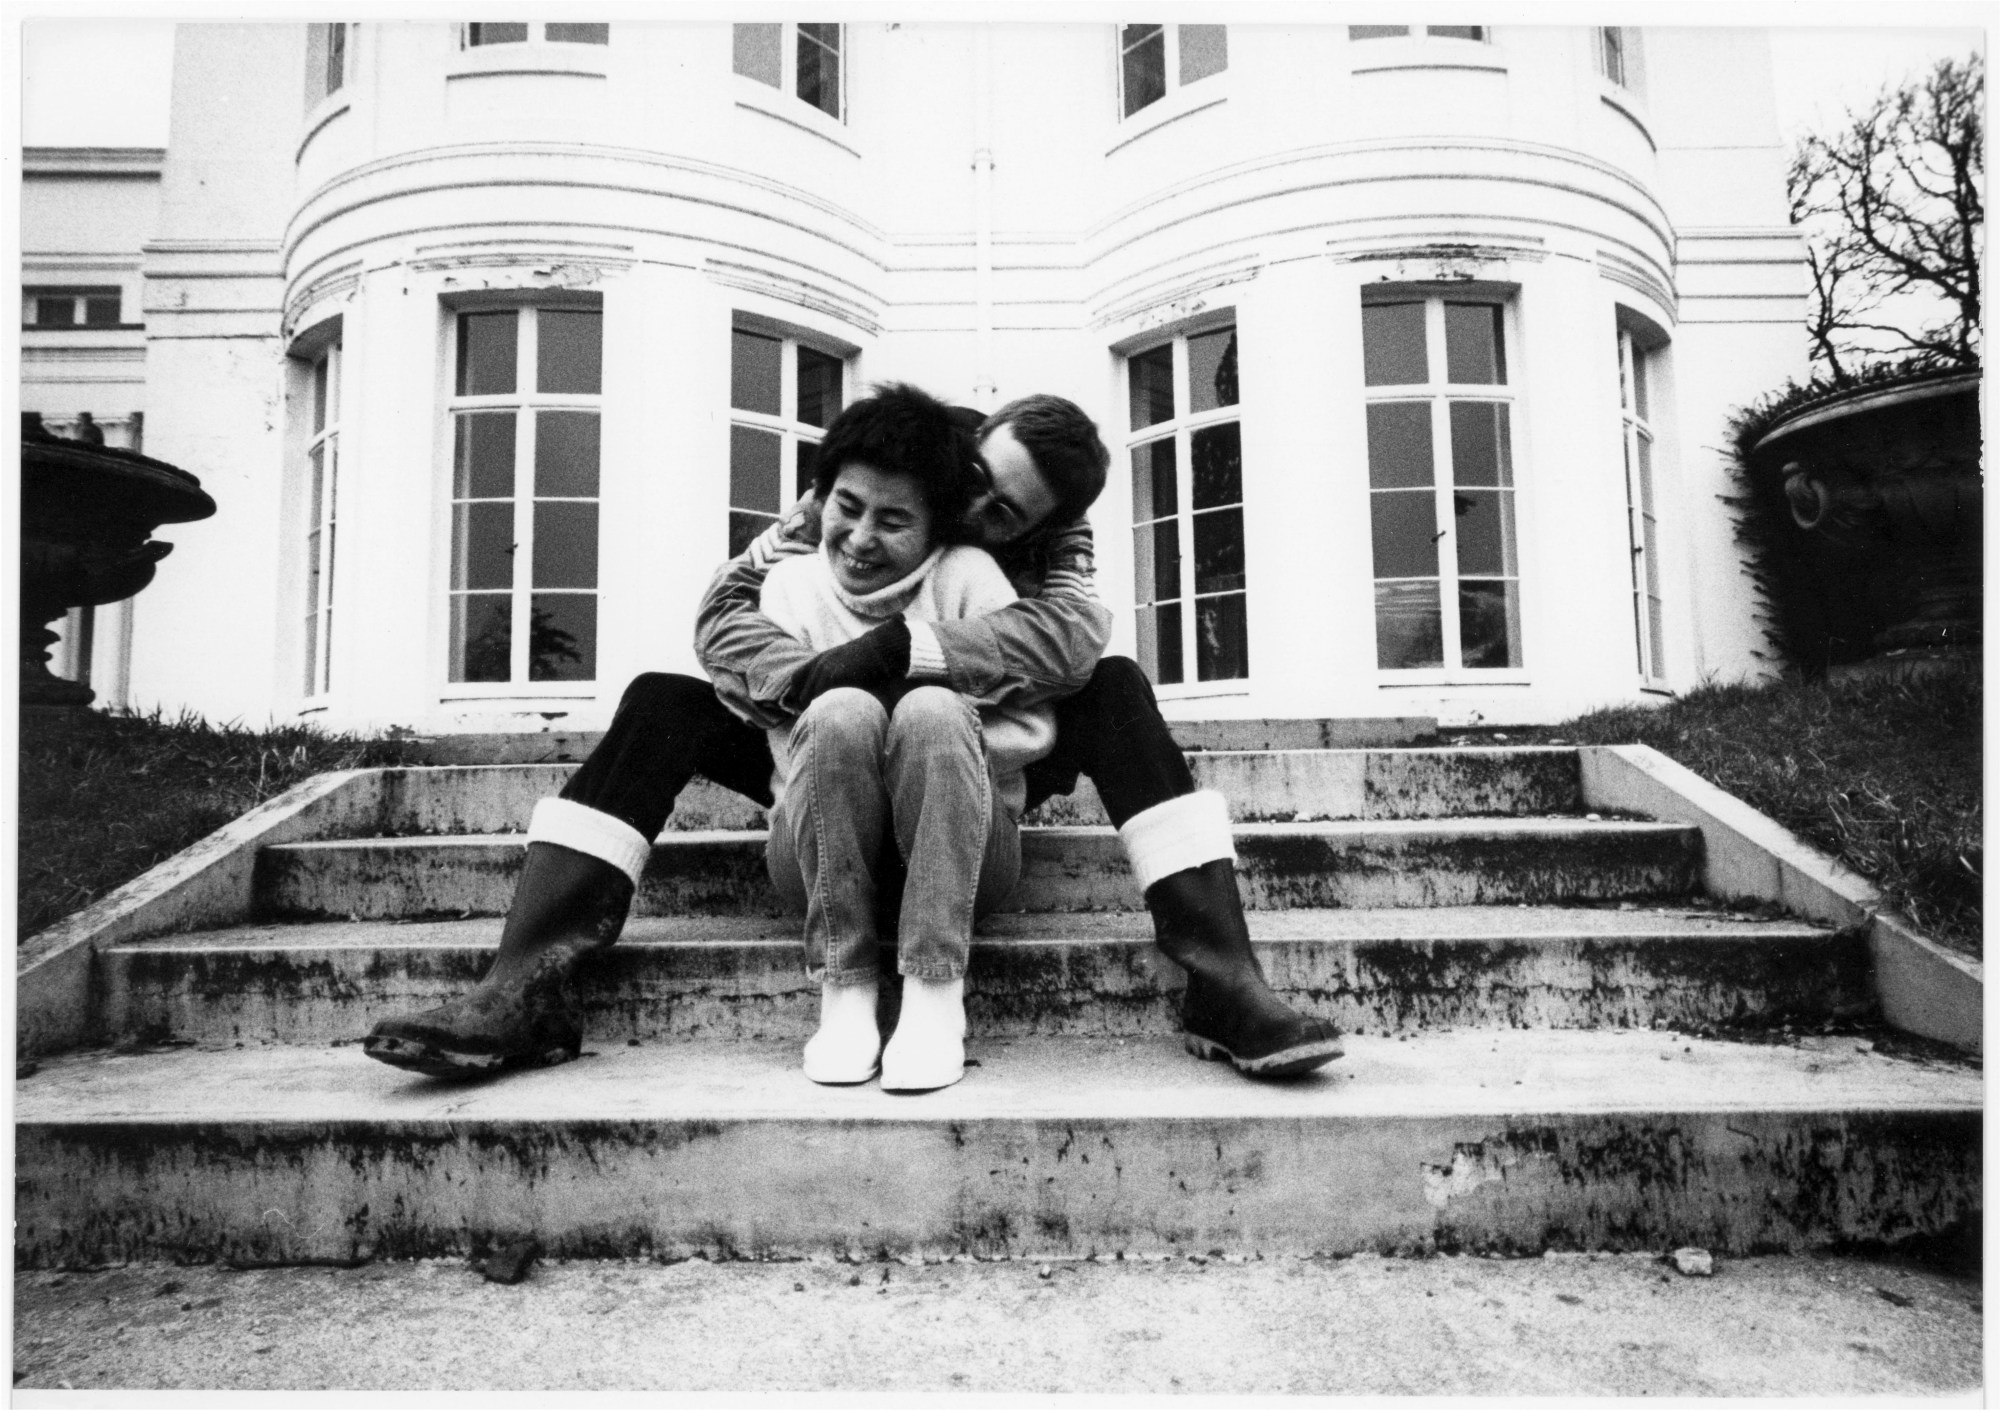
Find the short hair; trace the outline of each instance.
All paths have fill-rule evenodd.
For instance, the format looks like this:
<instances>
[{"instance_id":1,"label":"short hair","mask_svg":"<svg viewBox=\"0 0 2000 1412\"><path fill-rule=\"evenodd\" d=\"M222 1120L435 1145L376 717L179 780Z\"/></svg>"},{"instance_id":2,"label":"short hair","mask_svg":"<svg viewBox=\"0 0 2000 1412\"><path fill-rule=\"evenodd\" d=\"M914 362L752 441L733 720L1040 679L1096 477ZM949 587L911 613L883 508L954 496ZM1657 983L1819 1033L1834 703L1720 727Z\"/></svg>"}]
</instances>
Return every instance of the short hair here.
<instances>
[{"instance_id":1,"label":"short hair","mask_svg":"<svg viewBox=\"0 0 2000 1412\"><path fill-rule=\"evenodd\" d=\"M963 520L984 482L971 432L946 404L908 383L879 384L870 396L850 404L836 417L819 447L814 472L814 490L824 502L840 473L851 462L860 462L880 472L913 479L931 515L933 536L938 543L964 538Z\"/></svg>"},{"instance_id":2,"label":"short hair","mask_svg":"<svg viewBox=\"0 0 2000 1412\"><path fill-rule=\"evenodd\" d=\"M1061 524L1082 516L1103 490L1111 457L1100 437L1096 424L1078 405L1062 397L1046 394L1033 394L1008 402L978 427L979 440L1008 425L1057 499L1048 522Z\"/></svg>"}]
</instances>

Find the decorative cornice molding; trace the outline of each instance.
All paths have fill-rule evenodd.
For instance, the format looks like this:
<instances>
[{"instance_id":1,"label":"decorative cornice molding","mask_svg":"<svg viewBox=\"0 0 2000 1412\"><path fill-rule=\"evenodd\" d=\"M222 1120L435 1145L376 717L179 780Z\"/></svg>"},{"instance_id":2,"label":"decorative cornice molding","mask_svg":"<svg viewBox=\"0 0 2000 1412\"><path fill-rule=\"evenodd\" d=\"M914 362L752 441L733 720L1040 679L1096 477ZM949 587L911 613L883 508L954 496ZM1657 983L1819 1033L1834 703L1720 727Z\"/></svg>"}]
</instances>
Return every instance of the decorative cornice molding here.
<instances>
[{"instance_id":1,"label":"decorative cornice molding","mask_svg":"<svg viewBox=\"0 0 2000 1412\"><path fill-rule=\"evenodd\" d=\"M1679 297L1671 284L1662 281L1650 271L1613 253L1599 250L1596 261L1601 277L1632 289L1650 299L1676 323L1679 319Z\"/></svg>"},{"instance_id":2,"label":"decorative cornice molding","mask_svg":"<svg viewBox=\"0 0 2000 1412\"><path fill-rule=\"evenodd\" d=\"M163 148L29 146L22 149L22 172L24 176L159 177L166 153Z\"/></svg>"},{"instance_id":3,"label":"decorative cornice molding","mask_svg":"<svg viewBox=\"0 0 2000 1412\"><path fill-rule=\"evenodd\" d=\"M711 257L703 261L704 274L714 283L762 295L837 318L872 336L879 336L884 328L879 312L879 300L872 306L866 306L815 283L770 269Z\"/></svg>"}]
</instances>

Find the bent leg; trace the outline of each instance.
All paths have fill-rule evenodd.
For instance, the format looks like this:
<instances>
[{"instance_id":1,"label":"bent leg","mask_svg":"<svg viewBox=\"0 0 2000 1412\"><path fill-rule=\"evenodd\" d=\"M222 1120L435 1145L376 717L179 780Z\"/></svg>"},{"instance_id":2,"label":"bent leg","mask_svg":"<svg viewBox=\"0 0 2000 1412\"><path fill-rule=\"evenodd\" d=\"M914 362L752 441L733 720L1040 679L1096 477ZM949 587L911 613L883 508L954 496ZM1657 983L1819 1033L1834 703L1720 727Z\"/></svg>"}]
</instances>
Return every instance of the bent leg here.
<instances>
[{"instance_id":1,"label":"bent leg","mask_svg":"<svg viewBox=\"0 0 2000 1412\"><path fill-rule=\"evenodd\" d=\"M883 774L884 744L889 714L871 694L854 688L835 688L814 699L796 723L791 734L785 796L773 814L768 857L772 880L791 901L804 903L807 973L827 985L850 986L874 981L878 968L876 915L877 869L888 836L889 804Z\"/></svg>"},{"instance_id":2,"label":"bent leg","mask_svg":"<svg viewBox=\"0 0 2000 1412\"><path fill-rule=\"evenodd\" d=\"M1160 949L1189 972L1181 1015L1189 1049L1200 1057L1226 1059L1241 1072L1256 1077L1280 1077L1309 1071L1339 1056L1338 1030L1331 1022L1296 1013L1271 990L1251 942L1236 885L1232 834L1225 800L1215 791L1196 791L1182 751L1161 716L1149 682L1130 658L1103 658L1085 689L1056 706L1058 745L1066 766L1091 777L1120 836L1152 916Z\"/></svg>"},{"instance_id":3,"label":"bent leg","mask_svg":"<svg viewBox=\"0 0 2000 1412\"><path fill-rule=\"evenodd\" d=\"M645 673L629 683L605 735L561 791L561 797L613 816L650 841L664 826L680 791L698 774L768 807L772 765L765 733L730 713L707 680L678 674Z\"/></svg>"}]
</instances>

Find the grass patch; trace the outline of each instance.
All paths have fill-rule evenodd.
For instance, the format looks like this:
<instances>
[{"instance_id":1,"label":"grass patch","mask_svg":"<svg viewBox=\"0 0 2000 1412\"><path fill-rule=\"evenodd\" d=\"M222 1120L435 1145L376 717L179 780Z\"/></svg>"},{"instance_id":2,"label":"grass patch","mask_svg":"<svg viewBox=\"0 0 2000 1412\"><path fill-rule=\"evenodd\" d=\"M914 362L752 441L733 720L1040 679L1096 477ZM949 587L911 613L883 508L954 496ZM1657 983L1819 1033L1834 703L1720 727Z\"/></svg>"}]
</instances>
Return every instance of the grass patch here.
<instances>
[{"instance_id":1,"label":"grass patch","mask_svg":"<svg viewBox=\"0 0 2000 1412\"><path fill-rule=\"evenodd\" d=\"M20 728L18 938L30 937L153 867L262 802L319 772L409 762L417 753L411 743L329 735L305 726L260 731L213 726L196 717L120 716L88 711L22 712Z\"/></svg>"},{"instance_id":2,"label":"grass patch","mask_svg":"<svg viewBox=\"0 0 2000 1412\"><path fill-rule=\"evenodd\" d=\"M1871 680L1836 683L1790 679L1768 686L1708 686L1661 708L1610 708L1543 731L1508 731L1509 742L1536 739L1582 744L1640 743L1652 746L1755 808L1874 883L1893 907L1938 941L1977 956L1981 950L1982 792L1981 683L1974 672L1899 681Z\"/></svg>"}]
</instances>

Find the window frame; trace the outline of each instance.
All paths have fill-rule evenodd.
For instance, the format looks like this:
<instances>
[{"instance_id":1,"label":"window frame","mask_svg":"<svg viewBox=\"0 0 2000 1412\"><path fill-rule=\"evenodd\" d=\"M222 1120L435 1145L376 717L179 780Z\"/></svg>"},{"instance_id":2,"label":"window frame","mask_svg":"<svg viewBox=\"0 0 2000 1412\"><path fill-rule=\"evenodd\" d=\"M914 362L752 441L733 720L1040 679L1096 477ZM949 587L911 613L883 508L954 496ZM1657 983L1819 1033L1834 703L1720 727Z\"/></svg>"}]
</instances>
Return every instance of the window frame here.
<instances>
[{"instance_id":1,"label":"window frame","mask_svg":"<svg viewBox=\"0 0 2000 1412\"><path fill-rule=\"evenodd\" d=\"M1241 325L1235 307L1215 311L1163 335L1155 333L1121 351L1119 385L1126 429L1122 439L1124 475L1135 477L1133 453L1142 447L1169 440L1174 443L1176 488L1175 535L1179 564L1178 595L1181 679L1172 683L1159 682L1156 645L1153 664L1147 663L1142 640L1135 641L1135 657L1163 700L1249 694L1257 681L1249 644L1248 586L1250 559L1247 468L1240 471L1239 500L1228 504L1195 508L1193 434L1212 426L1235 422L1239 429L1239 450L1247 403L1239 379L1237 401L1198 412L1192 411L1190 341L1226 330L1236 334L1240 369ZM1198 594L1196 585L1195 523L1198 516L1234 508L1242 521L1243 587ZM1243 647L1246 671L1240 676L1202 678L1199 674L1199 601L1233 595L1243 600ZM1131 367L1133 359L1171 346L1176 416L1136 429L1130 427ZM1133 563L1132 595L1136 634L1144 614L1164 600L1141 598L1139 532L1168 518L1157 514L1140 524L1135 488L1132 505Z\"/></svg>"},{"instance_id":2,"label":"window frame","mask_svg":"<svg viewBox=\"0 0 2000 1412\"><path fill-rule=\"evenodd\" d=\"M595 697L603 682L603 551L605 367L604 348L600 342L600 390L596 393L548 393L537 391L540 315L545 312L605 313L600 300L554 294L503 303L468 303L442 305L443 426L441 436L444 502L442 695L447 699ZM482 411L515 412L512 505L511 581L509 585L509 677L502 682L453 679L459 650L452 624L453 599L498 591L454 587L458 505L499 498L458 496L456 483L459 416ZM596 583L590 589L538 588L534 585L535 511L538 504L589 501L598 507ZM596 496L535 494L537 412L566 410L593 411L600 421ZM539 680L532 678L532 617L534 597L546 594L590 596L597 614L592 676ZM457 394L460 316L511 312L517 317L515 390L507 393Z\"/></svg>"},{"instance_id":3,"label":"window frame","mask_svg":"<svg viewBox=\"0 0 2000 1412\"><path fill-rule=\"evenodd\" d=\"M305 112L310 114L329 102L343 96L354 79L353 63L356 48L351 31L354 26L347 22L315 22L308 25Z\"/></svg>"},{"instance_id":4,"label":"window frame","mask_svg":"<svg viewBox=\"0 0 2000 1412\"><path fill-rule=\"evenodd\" d=\"M731 380L733 384L736 335L743 334L779 342L779 413L773 414L734 407L733 395L726 411L732 442L737 426L779 435L779 510L775 516L734 504L732 458L730 484L726 486L725 557L734 557L741 547L734 544L736 516L755 515L761 522L750 538L781 518L803 491L797 488L798 449L801 443L816 446L823 442L827 427L804 422L798 418L798 352L801 348L837 363L839 370L838 406L827 420L828 425L847 404L851 385L850 355L836 344L805 331L738 310L733 312L730 327ZM788 481L794 488L788 498L786 487Z\"/></svg>"},{"instance_id":5,"label":"window frame","mask_svg":"<svg viewBox=\"0 0 2000 1412\"><path fill-rule=\"evenodd\" d=\"M735 31L745 26L732 23L732 72L734 76L754 85L757 90L774 92L782 98L799 102L821 119L845 127L848 122L850 87L850 32L846 23L837 24L836 77L839 111L831 112L802 96L798 91L800 46L807 43L825 47L817 37L803 34L798 21L761 22L779 29L779 83L772 84L735 66L734 48Z\"/></svg>"},{"instance_id":6,"label":"window frame","mask_svg":"<svg viewBox=\"0 0 2000 1412\"><path fill-rule=\"evenodd\" d=\"M1493 44L1493 26L1438 26L1410 24L1401 26L1375 26L1347 25L1347 38L1349 43L1372 43L1388 41L1400 41L1406 43L1469 43L1487 45ZM1446 28L1475 28L1481 32L1475 36L1440 34L1435 31ZM1355 35L1354 30L1367 28L1396 29L1402 32L1389 34Z\"/></svg>"},{"instance_id":7,"label":"window frame","mask_svg":"<svg viewBox=\"0 0 2000 1412\"><path fill-rule=\"evenodd\" d=\"M1170 105L1178 112L1177 96L1210 80L1225 77L1230 71L1227 48L1228 24L1194 26L1223 30L1224 52L1222 67L1191 80L1182 81L1181 31L1189 26L1178 23L1162 23L1156 27L1162 35L1162 89L1159 97L1138 108L1127 111L1125 58L1131 46L1126 43L1125 33L1134 23L1121 23L1113 25L1114 109L1118 124L1145 123L1169 110L1161 105Z\"/></svg>"},{"instance_id":8,"label":"window frame","mask_svg":"<svg viewBox=\"0 0 2000 1412\"><path fill-rule=\"evenodd\" d=\"M1595 66L1601 79L1616 90L1636 100L1643 100L1645 95L1643 49L1639 26L1597 26L1592 28Z\"/></svg>"},{"instance_id":9,"label":"window frame","mask_svg":"<svg viewBox=\"0 0 2000 1412\"><path fill-rule=\"evenodd\" d=\"M561 44L589 47L608 47L610 40L610 23L605 24L606 35L604 40L554 39L547 36L551 25L571 24L571 21L519 21L495 22L460 22L458 29L458 49L463 52L491 49L505 49L518 44L537 46ZM487 23L523 23L527 32L521 40L498 40L476 44L473 39L474 25Z\"/></svg>"},{"instance_id":10,"label":"window frame","mask_svg":"<svg viewBox=\"0 0 2000 1412\"><path fill-rule=\"evenodd\" d=\"M1387 493L1373 487L1367 447L1367 407L1376 403L1422 401L1430 410L1434 516L1441 647L1452 659L1437 667L1381 667L1380 620L1374 589L1383 582L1412 581L1377 576L1370 561L1370 623L1376 646L1373 670L1383 685L1484 684L1527 683L1530 679L1527 621L1527 566L1523 560L1525 435L1520 374L1524 364L1519 333L1518 288L1475 281L1468 284L1389 284L1364 287L1358 307L1423 302L1425 311L1427 378L1423 384L1366 384L1365 379L1365 328L1359 330L1364 365L1362 450L1363 482L1372 541L1376 494ZM1476 581L1511 580L1515 587L1516 619L1514 630L1520 644L1520 663L1502 667L1465 666L1459 593L1458 534L1452 495L1459 487L1452 455L1450 414L1435 410L1457 403L1503 403L1508 407L1506 461L1511 505L1513 574L1471 574ZM1500 309L1501 355L1509 380L1495 384L1449 382L1444 309L1447 304L1487 305Z\"/></svg>"},{"instance_id":11,"label":"window frame","mask_svg":"<svg viewBox=\"0 0 2000 1412\"><path fill-rule=\"evenodd\" d=\"M335 586L340 427L343 360L342 340L338 336L304 362L310 404L302 469L306 503L305 563L306 607L302 652L305 679L302 701L308 705L322 705L332 692L332 630ZM314 452L322 453L318 468L314 463ZM326 370L323 391L320 370Z\"/></svg>"},{"instance_id":12,"label":"window frame","mask_svg":"<svg viewBox=\"0 0 2000 1412\"><path fill-rule=\"evenodd\" d=\"M22 330L45 333L61 330L106 330L134 327L124 321L124 290L122 286L110 285L98 286L24 285L22 291ZM42 301L69 301L73 318L67 323L43 323L38 320ZM88 305L108 299L116 299L118 317L112 322L90 322Z\"/></svg>"},{"instance_id":13,"label":"window frame","mask_svg":"<svg viewBox=\"0 0 2000 1412\"><path fill-rule=\"evenodd\" d=\"M1659 442L1651 405L1657 390L1657 346L1649 346L1622 321L1617 331L1620 431L1626 503L1626 519L1638 674L1643 687L1668 691L1665 603L1660 538Z\"/></svg>"}]
</instances>

